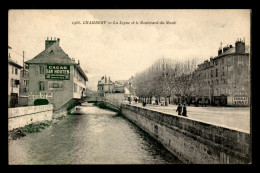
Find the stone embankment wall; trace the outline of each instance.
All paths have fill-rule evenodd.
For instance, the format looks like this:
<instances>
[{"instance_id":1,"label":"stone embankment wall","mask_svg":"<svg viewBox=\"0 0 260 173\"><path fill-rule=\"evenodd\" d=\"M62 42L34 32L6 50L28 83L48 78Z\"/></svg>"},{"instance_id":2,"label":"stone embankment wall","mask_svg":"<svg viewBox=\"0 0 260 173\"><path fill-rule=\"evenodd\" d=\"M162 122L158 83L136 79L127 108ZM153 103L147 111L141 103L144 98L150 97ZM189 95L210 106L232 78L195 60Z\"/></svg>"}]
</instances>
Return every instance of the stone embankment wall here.
<instances>
[{"instance_id":1,"label":"stone embankment wall","mask_svg":"<svg viewBox=\"0 0 260 173\"><path fill-rule=\"evenodd\" d=\"M161 144L185 163L204 164L223 164L232 163L236 164L245 163L251 163L250 134L240 131L226 128L193 120L188 117L176 116L154 111L132 105L124 104L121 109L123 115L141 128L161 143Z\"/></svg>"},{"instance_id":2,"label":"stone embankment wall","mask_svg":"<svg viewBox=\"0 0 260 173\"><path fill-rule=\"evenodd\" d=\"M124 101L124 93L105 93L104 96L104 101L107 102L112 103L112 104L117 106L119 107Z\"/></svg>"},{"instance_id":3,"label":"stone embankment wall","mask_svg":"<svg viewBox=\"0 0 260 173\"><path fill-rule=\"evenodd\" d=\"M47 105L33 106L22 107L12 108L8 108L8 131L12 130L16 128L23 127L26 125L27 125L38 122L48 120L52 120L53 116L53 105L51 104Z\"/></svg>"}]
</instances>

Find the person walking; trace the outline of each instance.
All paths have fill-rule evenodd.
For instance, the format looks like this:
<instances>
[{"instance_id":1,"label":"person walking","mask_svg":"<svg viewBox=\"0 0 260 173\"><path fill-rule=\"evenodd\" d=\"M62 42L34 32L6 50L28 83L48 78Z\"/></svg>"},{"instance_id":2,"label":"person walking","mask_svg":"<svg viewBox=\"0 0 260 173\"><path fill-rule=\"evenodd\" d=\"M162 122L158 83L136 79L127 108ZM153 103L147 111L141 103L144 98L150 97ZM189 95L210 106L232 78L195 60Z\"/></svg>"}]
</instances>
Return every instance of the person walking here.
<instances>
[{"instance_id":1,"label":"person walking","mask_svg":"<svg viewBox=\"0 0 260 173\"><path fill-rule=\"evenodd\" d=\"M176 110L177 113L178 111L178 115L181 115L182 109L181 105L179 104Z\"/></svg>"},{"instance_id":2,"label":"person walking","mask_svg":"<svg viewBox=\"0 0 260 173\"><path fill-rule=\"evenodd\" d=\"M187 110L185 106L185 105L184 103L183 108L182 115L185 116L187 116Z\"/></svg>"}]
</instances>

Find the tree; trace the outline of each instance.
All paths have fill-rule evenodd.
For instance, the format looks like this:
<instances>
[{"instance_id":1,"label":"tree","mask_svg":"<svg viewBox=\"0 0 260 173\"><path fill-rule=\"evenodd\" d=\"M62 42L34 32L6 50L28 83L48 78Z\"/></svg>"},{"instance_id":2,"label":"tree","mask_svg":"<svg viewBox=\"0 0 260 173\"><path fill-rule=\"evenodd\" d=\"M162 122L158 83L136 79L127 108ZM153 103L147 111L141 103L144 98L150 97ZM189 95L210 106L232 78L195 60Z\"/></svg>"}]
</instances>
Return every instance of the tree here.
<instances>
[{"instance_id":1,"label":"tree","mask_svg":"<svg viewBox=\"0 0 260 173\"><path fill-rule=\"evenodd\" d=\"M192 94L197 93L200 87L201 80L195 71L198 62L194 59L185 61L178 61L168 58L161 58L155 62L152 66L140 73L136 75L133 81L133 85L136 89L138 97L148 98L147 97L151 99L153 95L154 96L160 99L160 97L164 97L167 105L168 103L168 98L174 95L178 97L186 98L190 98Z\"/></svg>"}]
</instances>

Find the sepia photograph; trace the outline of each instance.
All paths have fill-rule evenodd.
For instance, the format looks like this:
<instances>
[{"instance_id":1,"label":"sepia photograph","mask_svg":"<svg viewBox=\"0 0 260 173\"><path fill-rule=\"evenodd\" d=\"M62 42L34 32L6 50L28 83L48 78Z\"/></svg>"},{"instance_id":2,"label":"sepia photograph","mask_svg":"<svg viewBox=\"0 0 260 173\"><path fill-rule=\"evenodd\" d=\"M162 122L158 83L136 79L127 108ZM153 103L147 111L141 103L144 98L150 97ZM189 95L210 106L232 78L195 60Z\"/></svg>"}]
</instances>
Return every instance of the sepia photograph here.
<instances>
[{"instance_id":1,"label":"sepia photograph","mask_svg":"<svg viewBox=\"0 0 260 173\"><path fill-rule=\"evenodd\" d=\"M128 165L199 164L252 164L252 134L251 47L251 19L252 11L248 9L8 9L8 165Z\"/></svg>"}]
</instances>

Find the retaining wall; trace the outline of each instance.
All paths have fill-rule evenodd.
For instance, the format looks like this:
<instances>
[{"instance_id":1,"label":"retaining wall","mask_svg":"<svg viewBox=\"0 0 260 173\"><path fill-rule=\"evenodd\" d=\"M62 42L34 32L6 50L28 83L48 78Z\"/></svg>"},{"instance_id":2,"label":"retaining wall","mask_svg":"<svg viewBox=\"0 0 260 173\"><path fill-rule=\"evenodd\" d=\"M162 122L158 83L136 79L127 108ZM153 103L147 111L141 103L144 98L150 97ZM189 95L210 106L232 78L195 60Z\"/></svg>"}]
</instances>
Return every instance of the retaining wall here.
<instances>
[{"instance_id":1,"label":"retaining wall","mask_svg":"<svg viewBox=\"0 0 260 173\"><path fill-rule=\"evenodd\" d=\"M109 102L113 104L113 105L120 106L124 101L124 93L105 93L104 96L104 100L105 102Z\"/></svg>"},{"instance_id":2,"label":"retaining wall","mask_svg":"<svg viewBox=\"0 0 260 173\"><path fill-rule=\"evenodd\" d=\"M51 104L47 105L33 106L22 107L12 108L8 108L8 129L9 131L16 128L23 127L32 123L39 122L39 121L52 120L53 116L53 105Z\"/></svg>"},{"instance_id":3,"label":"retaining wall","mask_svg":"<svg viewBox=\"0 0 260 173\"><path fill-rule=\"evenodd\" d=\"M239 131L197 121L184 117L176 115L176 116L154 111L132 105L124 104L121 108L123 115L141 128L157 140L181 160L185 163L208 164L224 164L231 163L238 164L251 163L250 134L242 131Z\"/></svg>"}]
</instances>

